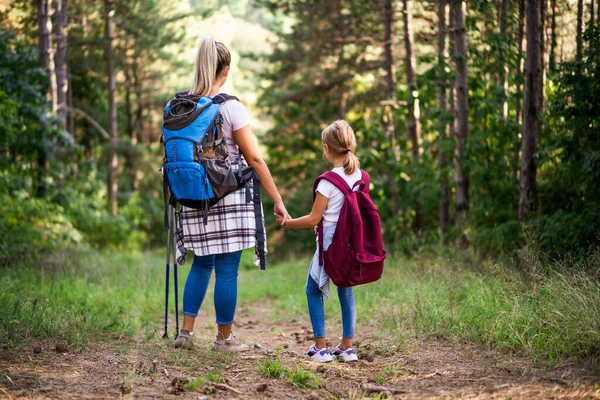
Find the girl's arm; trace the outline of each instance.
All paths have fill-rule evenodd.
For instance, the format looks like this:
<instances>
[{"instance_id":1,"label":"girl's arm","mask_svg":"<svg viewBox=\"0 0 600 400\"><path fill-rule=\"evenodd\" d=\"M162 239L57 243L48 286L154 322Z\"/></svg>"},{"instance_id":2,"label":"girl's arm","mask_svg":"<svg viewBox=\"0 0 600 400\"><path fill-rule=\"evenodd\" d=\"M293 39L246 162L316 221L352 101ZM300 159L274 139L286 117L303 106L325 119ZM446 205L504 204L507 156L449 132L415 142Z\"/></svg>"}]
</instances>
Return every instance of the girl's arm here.
<instances>
[{"instance_id":1,"label":"girl's arm","mask_svg":"<svg viewBox=\"0 0 600 400\"><path fill-rule=\"evenodd\" d=\"M261 185L267 194L275 203L274 209L276 214L281 215L285 219L290 217L284 205L280 194L276 186L269 170L260 153L256 139L252 133L249 124L233 132L233 138L247 162L255 170L261 181Z\"/></svg>"},{"instance_id":2,"label":"girl's arm","mask_svg":"<svg viewBox=\"0 0 600 400\"><path fill-rule=\"evenodd\" d=\"M308 215L298 218L288 220L284 222L283 226L285 229L302 228L310 228L318 225L322 218L328 203L328 198L317 192L316 196L311 213Z\"/></svg>"}]
</instances>

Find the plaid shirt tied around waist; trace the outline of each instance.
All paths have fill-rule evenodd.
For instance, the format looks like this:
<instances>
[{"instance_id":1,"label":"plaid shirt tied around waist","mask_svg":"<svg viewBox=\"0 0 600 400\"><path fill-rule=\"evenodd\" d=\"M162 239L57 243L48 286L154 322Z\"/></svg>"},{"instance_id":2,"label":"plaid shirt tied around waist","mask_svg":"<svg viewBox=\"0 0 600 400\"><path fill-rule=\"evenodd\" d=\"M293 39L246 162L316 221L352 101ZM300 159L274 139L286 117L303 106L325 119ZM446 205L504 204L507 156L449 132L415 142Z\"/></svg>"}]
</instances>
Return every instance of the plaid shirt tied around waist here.
<instances>
[{"instance_id":1,"label":"plaid shirt tied around waist","mask_svg":"<svg viewBox=\"0 0 600 400\"><path fill-rule=\"evenodd\" d=\"M178 213L177 240L177 262L181 265L185 264L188 250L192 250L195 255L201 256L234 252L254 247L254 263L260 267L258 243L256 236L256 220L253 201L247 202L246 187L242 187L226 196L208 210L207 225L204 224L204 210L194 209L182 206ZM254 193L254 182L250 181L248 185L250 192ZM232 167L232 172L237 172L240 164L234 163ZM263 235L265 231L264 224L264 211L261 219ZM264 254L267 254L266 236L263 241L264 245ZM260 191L260 186L255 189Z\"/></svg>"}]
</instances>

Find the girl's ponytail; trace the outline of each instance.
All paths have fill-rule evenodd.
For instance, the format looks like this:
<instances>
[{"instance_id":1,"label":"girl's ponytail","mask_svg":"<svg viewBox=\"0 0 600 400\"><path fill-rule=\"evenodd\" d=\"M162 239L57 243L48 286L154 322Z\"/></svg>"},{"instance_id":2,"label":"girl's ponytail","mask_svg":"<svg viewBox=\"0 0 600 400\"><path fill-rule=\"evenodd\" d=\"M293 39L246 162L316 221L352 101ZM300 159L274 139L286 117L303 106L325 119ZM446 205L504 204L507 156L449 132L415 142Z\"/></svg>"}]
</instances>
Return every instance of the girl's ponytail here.
<instances>
[{"instance_id":1,"label":"girl's ponytail","mask_svg":"<svg viewBox=\"0 0 600 400\"><path fill-rule=\"evenodd\" d=\"M343 164L344 170L346 175L350 175L354 174L354 172L360 168L360 163L358 158L354 153L350 152L349 151L346 159Z\"/></svg>"},{"instance_id":2,"label":"girl's ponytail","mask_svg":"<svg viewBox=\"0 0 600 400\"><path fill-rule=\"evenodd\" d=\"M195 68L194 81L189 93L195 95L199 95L204 96L208 95L212 87L217 74L218 55L216 41L210 36L206 36L201 41L198 48Z\"/></svg>"},{"instance_id":3,"label":"girl's ponytail","mask_svg":"<svg viewBox=\"0 0 600 400\"><path fill-rule=\"evenodd\" d=\"M338 120L324 129L321 136L323 143L329 146L330 151L339 156L346 155L343 165L346 174L351 175L357 171L360 167L360 163L358 158L354 153L357 146L355 135L350 125L345 120Z\"/></svg>"}]
</instances>

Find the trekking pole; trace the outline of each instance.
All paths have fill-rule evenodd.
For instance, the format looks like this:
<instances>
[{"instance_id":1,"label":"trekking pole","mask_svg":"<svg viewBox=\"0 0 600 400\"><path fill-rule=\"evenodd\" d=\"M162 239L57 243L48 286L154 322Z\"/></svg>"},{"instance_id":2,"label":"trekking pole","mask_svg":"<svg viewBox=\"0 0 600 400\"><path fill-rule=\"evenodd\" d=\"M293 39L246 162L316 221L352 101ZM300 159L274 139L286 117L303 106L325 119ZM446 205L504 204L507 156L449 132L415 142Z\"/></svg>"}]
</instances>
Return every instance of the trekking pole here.
<instances>
[{"instance_id":1,"label":"trekking pole","mask_svg":"<svg viewBox=\"0 0 600 400\"><path fill-rule=\"evenodd\" d=\"M168 309L169 287L169 283L170 267L169 260L170 262L171 238L171 217L170 212L166 214L168 219L167 240L167 248L165 278L166 276L165 295L165 306L164 329L164 333L163 338L168 338Z\"/></svg>"},{"instance_id":2,"label":"trekking pole","mask_svg":"<svg viewBox=\"0 0 600 400\"><path fill-rule=\"evenodd\" d=\"M176 205L173 208L173 259L174 279L175 299L176 333L175 337L177 337L179 333L179 326L178 303L178 276L176 255L177 251L176 252L177 240L177 216Z\"/></svg>"}]
</instances>

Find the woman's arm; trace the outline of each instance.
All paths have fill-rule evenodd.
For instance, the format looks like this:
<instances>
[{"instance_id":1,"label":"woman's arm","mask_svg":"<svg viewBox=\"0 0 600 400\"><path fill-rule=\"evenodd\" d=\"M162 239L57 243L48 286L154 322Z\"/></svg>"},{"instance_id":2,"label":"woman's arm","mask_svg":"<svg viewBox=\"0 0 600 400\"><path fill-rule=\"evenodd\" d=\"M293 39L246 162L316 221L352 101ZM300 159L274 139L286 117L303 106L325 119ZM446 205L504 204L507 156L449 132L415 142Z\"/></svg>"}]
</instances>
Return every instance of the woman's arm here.
<instances>
[{"instance_id":1,"label":"woman's arm","mask_svg":"<svg viewBox=\"0 0 600 400\"><path fill-rule=\"evenodd\" d=\"M328 203L328 198L317 192L316 196L311 213L308 215L299 218L293 219L288 220L283 222L284 229L303 228L310 228L318 225L322 218Z\"/></svg>"},{"instance_id":2,"label":"woman's arm","mask_svg":"<svg viewBox=\"0 0 600 400\"><path fill-rule=\"evenodd\" d=\"M260 153L257 141L252 133L249 125L245 126L233 132L233 138L247 162L255 170L261 181L261 185L267 194L275 202L275 213L279 214L285 218L290 218L286 210L279 192L276 186L269 170Z\"/></svg>"}]
</instances>

